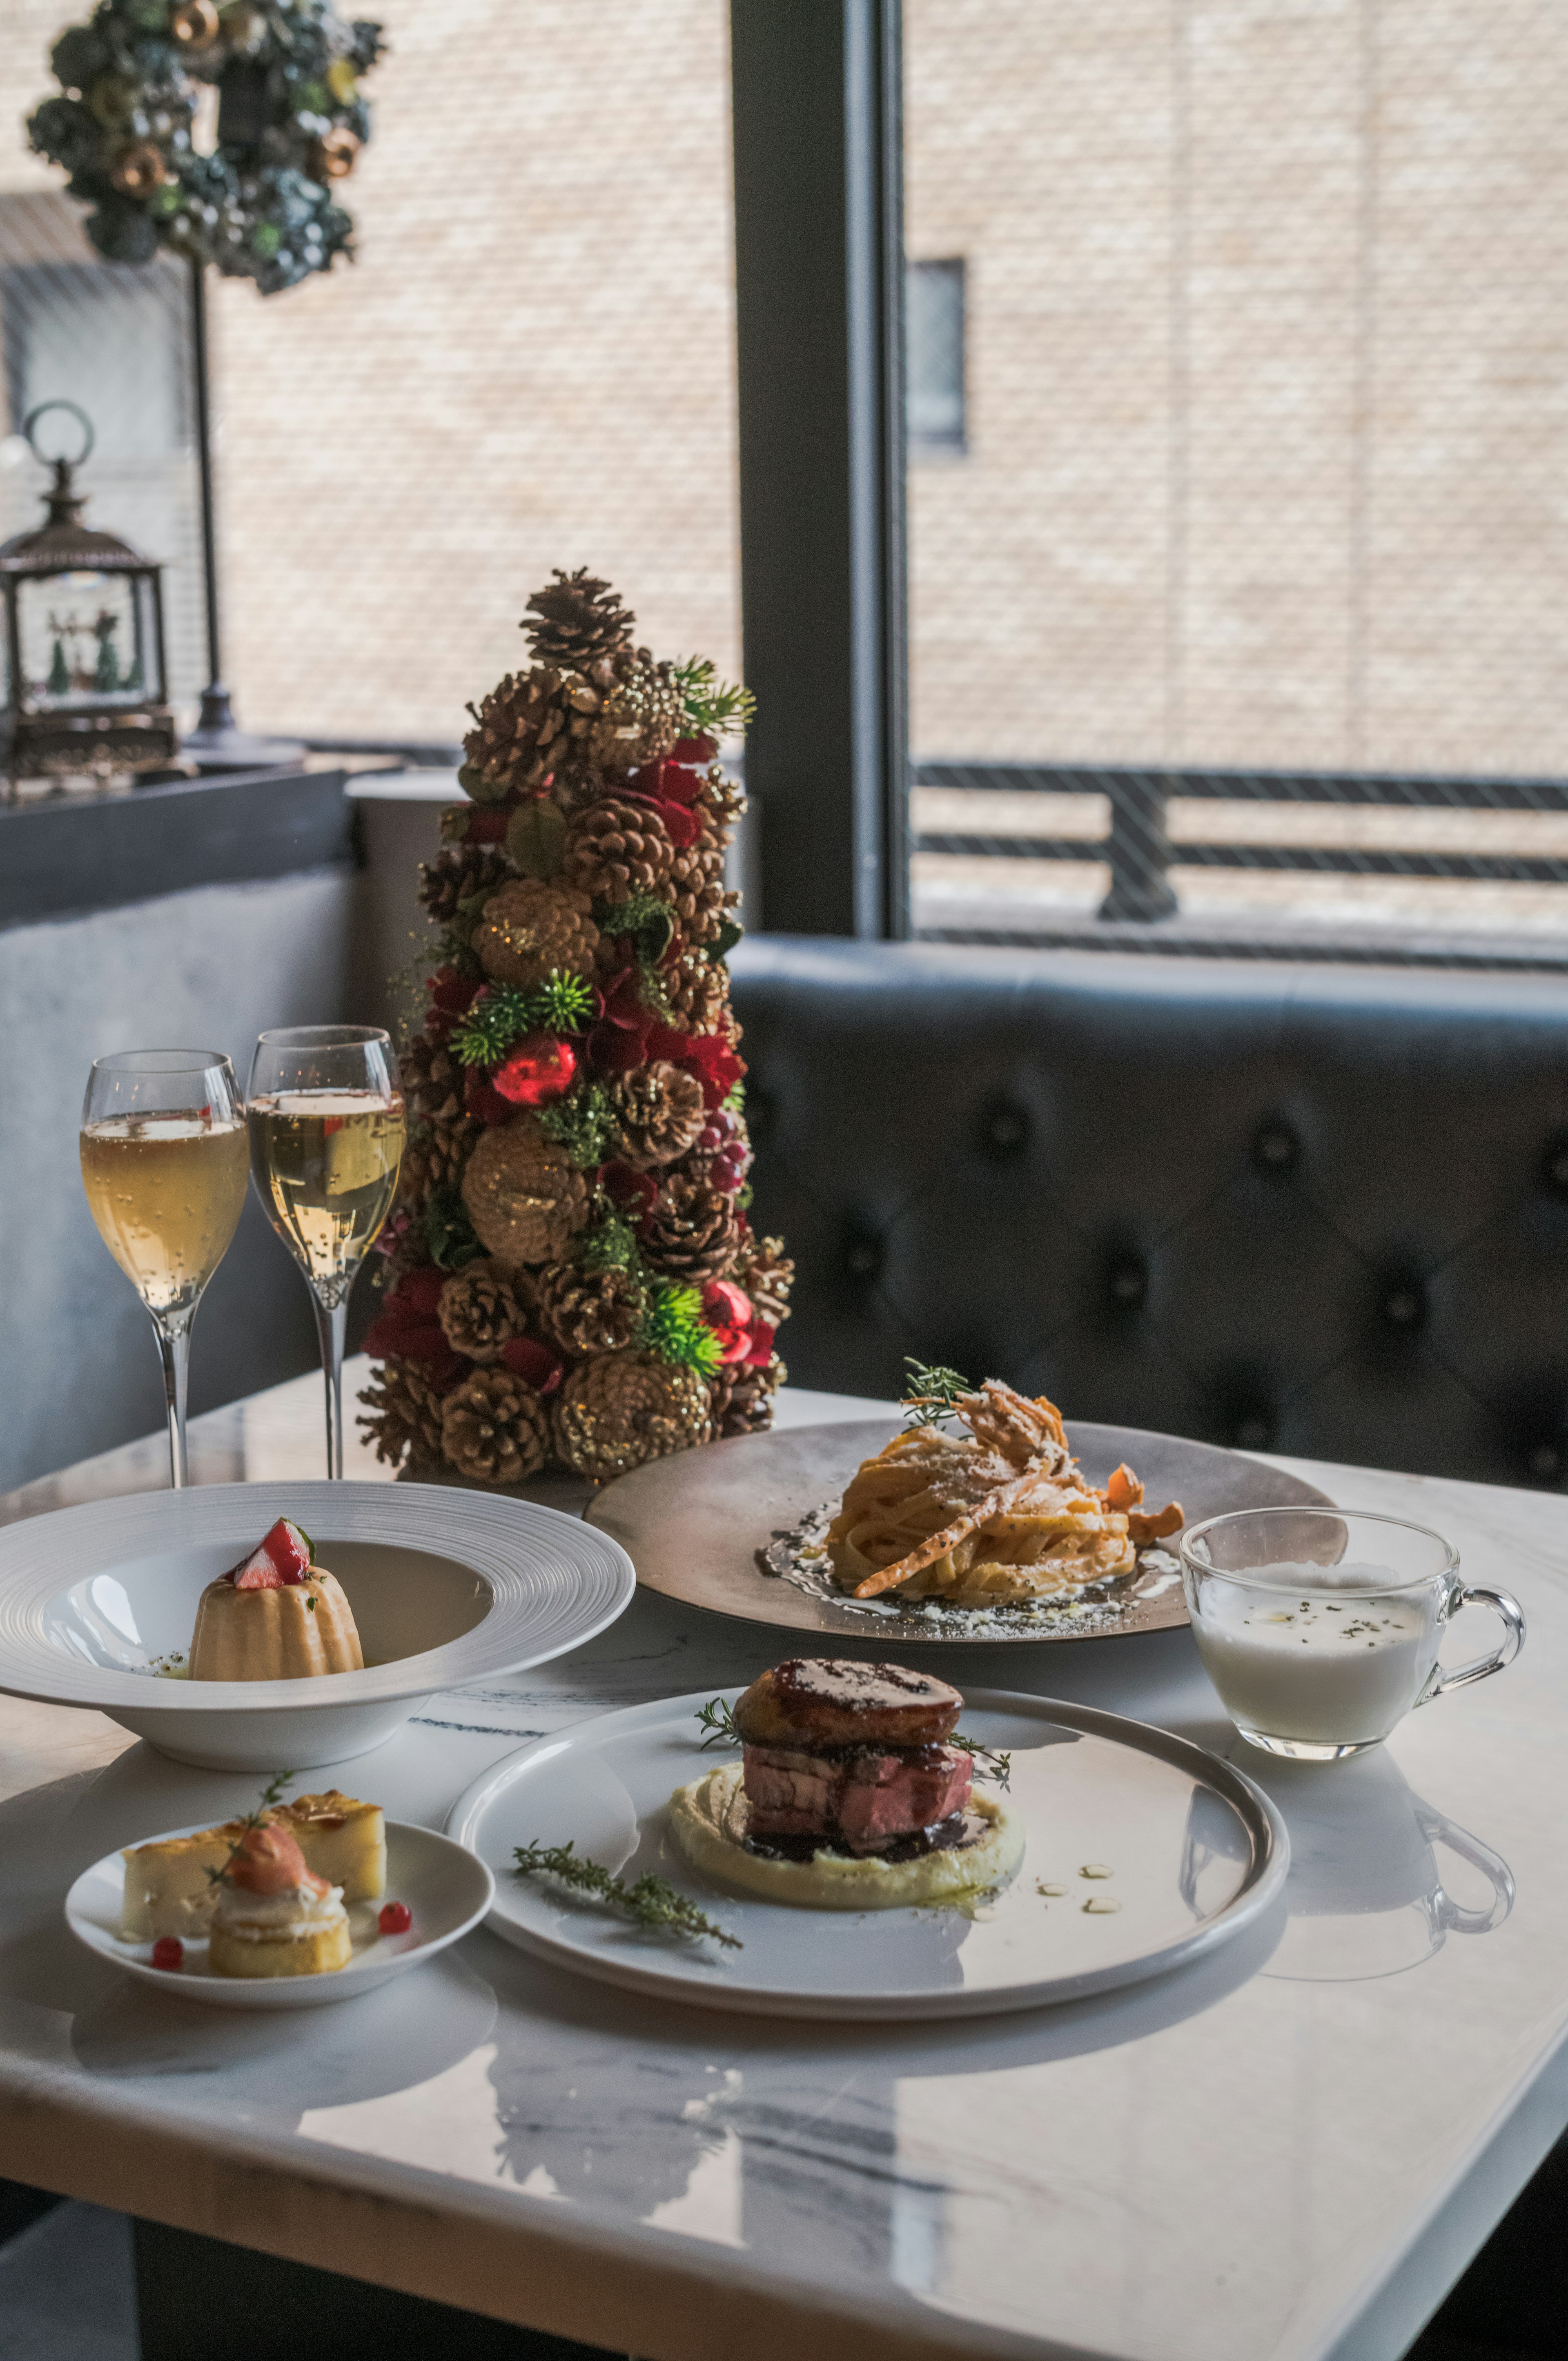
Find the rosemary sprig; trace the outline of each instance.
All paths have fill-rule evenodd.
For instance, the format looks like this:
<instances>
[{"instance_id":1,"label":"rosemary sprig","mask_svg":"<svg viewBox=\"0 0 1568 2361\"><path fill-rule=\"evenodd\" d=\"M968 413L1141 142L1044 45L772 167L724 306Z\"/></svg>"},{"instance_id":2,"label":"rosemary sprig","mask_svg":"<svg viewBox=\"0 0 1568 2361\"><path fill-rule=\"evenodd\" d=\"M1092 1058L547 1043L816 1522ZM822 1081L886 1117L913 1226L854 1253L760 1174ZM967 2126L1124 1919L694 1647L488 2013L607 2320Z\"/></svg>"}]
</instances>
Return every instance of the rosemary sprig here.
<instances>
[{"instance_id":1,"label":"rosemary sprig","mask_svg":"<svg viewBox=\"0 0 1568 2361\"><path fill-rule=\"evenodd\" d=\"M698 1708L696 1719L707 1734L701 1740L701 1752L718 1746L739 1745L742 1743L730 1705L722 1697L716 1697Z\"/></svg>"},{"instance_id":2,"label":"rosemary sprig","mask_svg":"<svg viewBox=\"0 0 1568 2361\"><path fill-rule=\"evenodd\" d=\"M598 1863L576 1855L572 1840L549 1848L535 1843L515 1849L514 1856L519 1874L547 1876L624 1915L641 1927L695 1939L708 1937L729 1948L743 1948L740 1939L727 1932L663 1879L647 1872L630 1885Z\"/></svg>"},{"instance_id":3,"label":"rosemary sprig","mask_svg":"<svg viewBox=\"0 0 1568 2361\"><path fill-rule=\"evenodd\" d=\"M258 1806L240 1821L241 1833L232 1845L222 1865L218 1869L208 1868L205 1872L209 1883L216 1886L226 1882L230 1867L241 1850L247 1834L250 1829L263 1825L269 1810L280 1803L287 1789L300 1775L294 1770L286 1770L274 1774L262 1792Z\"/></svg>"},{"instance_id":4,"label":"rosemary sprig","mask_svg":"<svg viewBox=\"0 0 1568 2361\"><path fill-rule=\"evenodd\" d=\"M909 1389L902 1399L906 1426L911 1429L935 1425L954 1414L958 1399L973 1391L970 1382L956 1370L941 1366L927 1366L912 1356L905 1356L905 1367L909 1373Z\"/></svg>"},{"instance_id":5,"label":"rosemary sprig","mask_svg":"<svg viewBox=\"0 0 1568 2361\"><path fill-rule=\"evenodd\" d=\"M975 1776L996 1784L1005 1792L1010 1788L1011 1752L987 1749L957 1731L945 1742L970 1755Z\"/></svg>"}]
</instances>

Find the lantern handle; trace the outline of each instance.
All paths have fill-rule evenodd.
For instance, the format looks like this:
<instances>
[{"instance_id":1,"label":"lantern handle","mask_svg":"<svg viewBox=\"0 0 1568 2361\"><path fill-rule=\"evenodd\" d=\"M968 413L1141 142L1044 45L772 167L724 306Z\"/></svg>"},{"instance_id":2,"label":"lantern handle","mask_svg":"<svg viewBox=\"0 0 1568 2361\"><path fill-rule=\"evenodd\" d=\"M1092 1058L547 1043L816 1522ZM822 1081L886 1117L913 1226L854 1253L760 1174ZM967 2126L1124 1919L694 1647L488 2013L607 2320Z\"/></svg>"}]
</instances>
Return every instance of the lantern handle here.
<instances>
[{"instance_id":1,"label":"lantern handle","mask_svg":"<svg viewBox=\"0 0 1568 2361\"><path fill-rule=\"evenodd\" d=\"M43 464L73 469L83 465L94 448L95 435L92 422L85 411L73 401L63 398L55 398L36 406L23 421L22 434L36 457ZM38 423L48 412L62 409L72 413L84 428L86 439L83 447L74 459L67 460L60 456L49 457L38 447L33 433Z\"/></svg>"}]
</instances>

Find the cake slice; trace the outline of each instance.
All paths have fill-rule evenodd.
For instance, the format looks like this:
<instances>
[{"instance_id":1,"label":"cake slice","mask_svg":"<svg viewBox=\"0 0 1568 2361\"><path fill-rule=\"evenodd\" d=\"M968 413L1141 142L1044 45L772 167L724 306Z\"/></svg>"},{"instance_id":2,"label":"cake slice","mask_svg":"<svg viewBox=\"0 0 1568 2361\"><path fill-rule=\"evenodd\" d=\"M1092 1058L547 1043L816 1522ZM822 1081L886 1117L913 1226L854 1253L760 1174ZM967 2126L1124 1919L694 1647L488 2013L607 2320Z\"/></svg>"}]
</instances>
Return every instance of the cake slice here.
<instances>
[{"instance_id":1,"label":"cake slice","mask_svg":"<svg viewBox=\"0 0 1568 2361\"><path fill-rule=\"evenodd\" d=\"M269 1816L293 1832L310 1871L341 1888L345 1904L382 1897L386 1884L386 1848L384 1815L380 1806L346 1796L335 1789L320 1795L298 1796Z\"/></svg>"},{"instance_id":2,"label":"cake slice","mask_svg":"<svg viewBox=\"0 0 1568 2361\"><path fill-rule=\"evenodd\" d=\"M208 1872L222 1869L245 1832L245 1823L236 1820L202 1833L125 1849L126 1873L121 1930L126 1940L143 1941L171 1934L188 1941L208 1935L218 1890ZM386 1857L384 1817L380 1806L345 1796L335 1789L321 1795L302 1796L268 1813L267 1819L286 1828L296 1839L310 1872L342 1888L345 1903L378 1898L385 1892Z\"/></svg>"},{"instance_id":3,"label":"cake slice","mask_svg":"<svg viewBox=\"0 0 1568 2361\"><path fill-rule=\"evenodd\" d=\"M297 1840L289 1828L270 1821L247 1828L218 1889L209 1943L209 1970L214 1975L249 1978L295 1977L341 1970L352 1958L350 1929L341 1893L334 1885L308 1869Z\"/></svg>"}]
</instances>

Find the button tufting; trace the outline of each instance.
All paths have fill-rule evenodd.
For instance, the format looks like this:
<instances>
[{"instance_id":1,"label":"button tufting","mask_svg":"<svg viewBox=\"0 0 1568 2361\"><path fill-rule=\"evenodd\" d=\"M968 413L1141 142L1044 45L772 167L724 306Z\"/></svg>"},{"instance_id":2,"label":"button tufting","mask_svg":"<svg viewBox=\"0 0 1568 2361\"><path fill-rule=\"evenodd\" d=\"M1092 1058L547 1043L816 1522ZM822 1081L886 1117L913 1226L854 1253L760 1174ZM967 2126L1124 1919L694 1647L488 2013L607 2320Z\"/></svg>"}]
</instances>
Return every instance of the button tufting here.
<instances>
[{"instance_id":1,"label":"button tufting","mask_svg":"<svg viewBox=\"0 0 1568 2361\"><path fill-rule=\"evenodd\" d=\"M845 1266L851 1276L862 1279L873 1278L881 1271L883 1257L881 1247L874 1240L861 1238L851 1242L846 1250Z\"/></svg>"},{"instance_id":2,"label":"button tufting","mask_svg":"<svg viewBox=\"0 0 1568 2361\"><path fill-rule=\"evenodd\" d=\"M994 1156L1008 1157L1019 1153L1026 1143L1029 1131L1029 1120L1024 1109L1010 1102L1001 1102L989 1110L983 1120L981 1127L981 1146Z\"/></svg>"},{"instance_id":3,"label":"button tufting","mask_svg":"<svg viewBox=\"0 0 1568 2361\"><path fill-rule=\"evenodd\" d=\"M1409 1329L1420 1325L1424 1320L1426 1309L1424 1294L1418 1287L1401 1283L1393 1287L1385 1296L1382 1308L1385 1320L1393 1327Z\"/></svg>"},{"instance_id":4,"label":"button tufting","mask_svg":"<svg viewBox=\"0 0 1568 2361\"><path fill-rule=\"evenodd\" d=\"M1549 1142L1542 1159L1541 1173L1542 1185L1548 1193L1568 1200L1568 1138L1559 1137Z\"/></svg>"},{"instance_id":5,"label":"button tufting","mask_svg":"<svg viewBox=\"0 0 1568 2361\"><path fill-rule=\"evenodd\" d=\"M1553 1444L1546 1443L1536 1445L1529 1452L1527 1464L1530 1474L1539 1481L1552 1481L1562 1475L1563 1467L1563 1453L1561 1447Z\"/></svg>"},{"instance_id":6,"label":"button tufting","mask_svg":"<svg viewBox=\"0 0 1568 2361\"><path fill-rule=\"evenodd\" d=\"M1108 1291L1113 1302L1122 1306L1131 1306L1142 1302L1147 1290L1147 1274L1143 1265L1136 1260L1129 1259L1113 1266L1108 1277Z\"/></svg>"},{"instance_id":7,"label":"button tufting","mask_svg":"<svg viewBox=\"0 0 1568 2361\"><path fill-rule=\"evenodd\" d=\"M1271 1438L1272 1430L1268 1422L1260 1416L1253 1415L1239 1420L1234 1431L1234 1441L1236 1446L1245 1449L1262 1449L1267 1446Z\"/></svg>"},{"instance_id":8,"label":"button tufting","mask_svg":"<svg viewBox=\"0 0 1568 2361\"><path fill-rule=\"evenodd\" d=\"M1297 1136L1289 1126L1276 1118L1262 1124L1255 1136L1254 1159L1260 1168L1273 1173L1281 1173L1292 1168L1299 1159L1300 1147Z\"/></svg>"}]
</instances>

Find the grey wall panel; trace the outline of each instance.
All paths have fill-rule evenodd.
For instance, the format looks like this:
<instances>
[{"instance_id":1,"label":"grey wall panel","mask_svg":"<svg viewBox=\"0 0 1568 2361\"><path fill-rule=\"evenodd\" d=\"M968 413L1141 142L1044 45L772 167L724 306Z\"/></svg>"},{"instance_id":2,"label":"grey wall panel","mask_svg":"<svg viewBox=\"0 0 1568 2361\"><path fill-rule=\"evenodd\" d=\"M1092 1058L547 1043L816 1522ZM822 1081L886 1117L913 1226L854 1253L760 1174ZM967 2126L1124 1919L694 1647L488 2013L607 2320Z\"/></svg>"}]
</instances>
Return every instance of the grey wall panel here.
<instances>
[{"instance_id":1,"label":"grey wall panel","mask_svg":"<svg viewBox=\"0 0 1568 2361\"><path fill-rule=\"evenodd\" d=\"M242 884L207 886L74 918L0 928L0 1489L160 1426L162 1394L149 1319L100 1241L82 1192L76 1141L82 1095L92 1058L112 1050L151 1046L215 1046L229 1052L244 1088L256 1034L269 1025L362 1019L353 957L359 879L342 867ZM197 1316L192 1356L192 1409L212 1407L312 1366L316 1345L304 1282L251 1199L236 1238Z\"/></svg>"}]
</instances>

